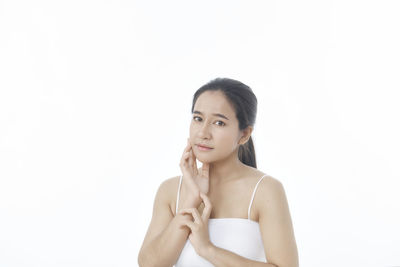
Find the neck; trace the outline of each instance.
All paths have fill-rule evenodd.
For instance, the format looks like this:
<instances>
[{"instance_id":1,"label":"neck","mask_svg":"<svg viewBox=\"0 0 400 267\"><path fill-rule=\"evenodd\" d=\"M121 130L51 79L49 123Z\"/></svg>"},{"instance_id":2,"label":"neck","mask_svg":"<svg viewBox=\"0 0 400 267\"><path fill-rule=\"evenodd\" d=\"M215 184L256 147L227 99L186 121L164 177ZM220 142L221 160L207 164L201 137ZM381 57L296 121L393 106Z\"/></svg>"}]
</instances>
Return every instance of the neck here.
<instances>
[{"instance_id":1,"label":"neck","mask_svg":"<svg viewBox=\"0 0 400 267\"><path fill-rule=\"evenodd\" d=\"M225 159L220 161L210 163L209 178L210 176L210 183L214 184L218 184L226 182L234 179L237 178L238 174L242 172L243 170L244 165L239 159L237 155L237 153L232 153L232 155Z\"/></svg>"}]
</instances>

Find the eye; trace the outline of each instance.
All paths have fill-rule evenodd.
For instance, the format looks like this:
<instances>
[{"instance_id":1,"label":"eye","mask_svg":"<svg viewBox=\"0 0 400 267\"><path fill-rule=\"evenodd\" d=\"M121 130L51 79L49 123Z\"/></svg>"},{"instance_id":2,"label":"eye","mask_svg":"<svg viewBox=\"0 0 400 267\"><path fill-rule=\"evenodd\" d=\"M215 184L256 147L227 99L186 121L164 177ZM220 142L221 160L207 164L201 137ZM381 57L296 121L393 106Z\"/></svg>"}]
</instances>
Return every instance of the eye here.
<instances>
[{"instance_id":1,"label":"eye","mask_svg":"<svg viewBox=\"0 0 400 267\"><path fill-rule=\"evenodd\" d=\"M197 116L195 116L194 115L193 120L198 122L202 121L202 118ZM226 125L225 122L218 120L220 121L216 121L216 123L221 123L217 125L221 126L225 126Z\"/></svg>"},{"instance_id":2,"label":"eye","mask_svg":"<svg viewBox=\"0 0 400 267\"><path fill-rule=\"evenodd\" d=\"M194 115L193 120L198 121L197 118L201 120L201 118L197 116L195 116Z\"/></svg>"}]
</instances>

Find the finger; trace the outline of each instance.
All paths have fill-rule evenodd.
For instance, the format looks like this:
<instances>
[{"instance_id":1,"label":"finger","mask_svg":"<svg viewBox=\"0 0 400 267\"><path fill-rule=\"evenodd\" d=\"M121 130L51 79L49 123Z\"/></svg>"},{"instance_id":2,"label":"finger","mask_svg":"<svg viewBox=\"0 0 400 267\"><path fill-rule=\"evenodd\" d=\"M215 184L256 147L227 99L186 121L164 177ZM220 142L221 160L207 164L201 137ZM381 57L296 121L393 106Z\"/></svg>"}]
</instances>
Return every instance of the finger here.
<instances>
[{"instance_id":1,"label":"finger","mask_svg":"<svg viewBox=\"0 0 400 267\"><path fill-rule=\"evenodd\" d=\"M188 227L191 231L192 232L197 228L195 223L194 223L190 221L184 221L186 222L182 222L180 226L181 227Z\"/></svg>"},{"instance_id":2,"label":"finger","mask_svg":"<svg viewBox=\"0 0 400 267\"><path fill-rule=\"evenodd\" d=\"M188 184L191 189L195 191L199 188L193 179L193 164L190 167L191 162L189 163L191 153L191 146L188 138L187 143L187 148L186 146L185 151L183 154L179 165L181 170L186 184ZM198 172L194 172L197 175Z\"/></svg>"},{"instance_id":3,"label":"finger","mask_svg":"<svg viewBox=\"0 0 400 267\"><path fill-rule=\"evenodd\" d=\"M186 146L183 151L183 154L189 151L190 147L189 139L188 138Z\"/></svg>"},{"instance_id":4,"label":"finger","mask_svg":"<svg viewBox=\"0 0 400 267\"><path fill-rule=\"evenodd\" d=\"M183 208L179 210L178 213L181 214L187 213L191 214L192 211L196 209L194 208Z\"/></svg>"},{"instance_id":5,"label":"finger","mask_svg":"<svg viewBox=\"0 0 400 267\"><path fill-rule=\"evenodd\" d=\"M187 161L190 155L189 152L185 152L184 154L183 152L181 159L181 163L187 163Z\"/></svg>"},{"instance_id":6,"label":"finger","mask_svg":"<svg viewBox=\"0 0 400 267\"><path fill-rule=\"evenodd\" d=\"M183 153L183 155L182 155L180 163L186 166L187 164L188 166L188 160L190 156L190 151L185 151L187 152Z\"/></svg>"},{"instance_id":7,"label":"finger","mask_svg":"<svg viewBox=\"0 0 400 267\"><path fill-rule=\"evenodd\" d=\"M189 168L193 169L193 150L190 148L188 152L189 154L188 160L189 166Z\"/></svg>"},{"instance_id":8,"label":"finger","mask_svg":"<svg viewBox=\"0 0 400 267\"><path fill-rule=\"evenodd\" d=\"M191 156L193 161L192 166L193 172L195 177L196 176L198 175L198 170L197 166L196 157L194 153L193 148L191 150Z\"/></svg>"},{"instance_id":9,"label":"finger","mask_svg":"<svg viewBox=\"0 0 400 267\"><path fill-rule=\"evenodd\" d=\"M183 152L181 158L181 162L183 159L187 154L189 152L188 147L186 147Z\"/></svg>"},{"instance_id":10,"label":"finger","mask_svg":"<svg viewBox=\"0 0 400 267\"><path fill-rule=\"evenodd\" d=\"M189 165L188 163L188 159L190 155L189 151L188 153L187 151L182 158L181 161L179 165L185 179L186 180L191 184L191 186L195 185L194 181L192 179L193 175Z\"/></svg>"},{"instance_id":11,"label":"finger","mask_svg":"<svg viewBox=\"0 0 400 267\"><path fill-rule=\"evenodd\" d=\"M193 208L185 208L187 209L183 209L178 212L181 214L188 214L192 215L193 219L194 217L194 222L199 223L197 224L201 224L202 222L201 216L200 215L197 209Z\"/></svg>"},{"instance_id":12,"label":"finger","mask_svg":"<svg viewBox=\"0 0 400 267\"><path fill-rule=\"evenodd\" d=\"M183 159L186 160L190 157L190 152L188 151L186 151L182 156Z\"/></svg>"},{"instance_id":13,"label":"finger","mask_svg":"<svg viewBox=\"0 0 400 267\"><path fill-rule=\"evenodd\" d=\"M198 170L196 157L193 150L192 151L194 159L194 167L197 173Z\"/></svg>"},{"instance_id":14,"label":"finger","mask_svg":"<svg viewBox=\"0 0 400 267\"><path fill-rule=\"evenodd\" d=\"M183 153L187 151L189 147L189 142L187 142L186 147L184 149Z\"/></svg>"},{"instance_id":15,"label":"finger","mask_svg":"<svg viewBox=\"0 0 400 267\"><path fill-rule=\"evenodd\" d=\"M191 151L191 146L189 138L187 140L187 144L184 150L182 155L180 164L183 166L187 167L188 165L191 168L192 163L190 159Z\"/></svg>"},{"instance_id":16,"label":"finger","mask_svg":"<svg viewBox=\"0 0 400 267\"><path fill-rule=\"evenodd\" d=\"M182 214L191 214L193 216L194 220L194 222L198 224L202 224L202 222L203 222L201 217L197 209L191 208L189 209L183 209L179 212Z\"/></svg>"},{"instance_id":17,"label":"finger","mask_svg":"<svg viewBox=\"0 0 400 267\"><path fill-rule=\"evenodd\" d=\"M183 172L184 170L186 171L188 170L186 170L188 166L187 161L188 156L189 158L189 152L187 152L183 154L180 162L180 166Z\"/></svg>"},{"instance_id":18,"label":"finger","mask_svg":"<svg viewBox=\"0 0 400 267\"><path fill-rule=\"evenodd\" d=\"M181 163L184 163L190 156L191 145L190 144L189 139L187 139L187 144L183 152L181 159Z\"/></svg>"},{"instance_id":19,"label":"finger","mask_svg":"<svg viewBox=\"0 0 400 267\"><path fill-rule=\"evenodd\" d=\"M212 205L210 200L207 195L201 192L200 195L203 201L205 206L203 210L202 216L201 216L203 220L204 221L208 220L210 216L212 208Z\"/></svg>"}]
</instances>

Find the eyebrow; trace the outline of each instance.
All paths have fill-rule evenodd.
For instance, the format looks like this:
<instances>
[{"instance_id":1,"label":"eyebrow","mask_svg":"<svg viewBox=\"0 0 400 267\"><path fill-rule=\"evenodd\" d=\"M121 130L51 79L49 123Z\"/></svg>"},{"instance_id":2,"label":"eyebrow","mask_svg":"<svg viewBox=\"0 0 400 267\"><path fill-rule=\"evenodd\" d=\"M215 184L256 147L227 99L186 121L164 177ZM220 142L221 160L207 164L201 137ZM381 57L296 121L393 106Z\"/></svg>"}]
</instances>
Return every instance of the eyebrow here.
<instances>
[{"instance_id":1,"label":"eyebrow","mask_svg":"<svg viewBox=\"0 0 400 267\"><path fill-rule=\"evenodd\" d=\"M227 117L222 114L218 113L213 113L212 115L223 118L227 120L229 120ZM198 114L203 115L200 111L196 111L196 110L192 113L194 114Z\"/></svg>"}]
</instances>

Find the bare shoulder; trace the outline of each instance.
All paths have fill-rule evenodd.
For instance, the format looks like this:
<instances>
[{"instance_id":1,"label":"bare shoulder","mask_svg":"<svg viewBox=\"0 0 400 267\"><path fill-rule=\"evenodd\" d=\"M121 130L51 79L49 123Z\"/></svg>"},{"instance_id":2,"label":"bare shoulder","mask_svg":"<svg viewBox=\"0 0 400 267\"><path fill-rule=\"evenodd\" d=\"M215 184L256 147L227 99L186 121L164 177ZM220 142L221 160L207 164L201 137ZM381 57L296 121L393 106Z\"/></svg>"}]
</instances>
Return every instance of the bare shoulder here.
<instances>
[{"instance_id":1,"label":"bare shoulder","mask_svg":"<svg viewBox=\"0 0 400 267\"><path fill-rule=\"evenodd\" d=\"M255 168L248 166L247 171L248 171L248 175L246 175L252 179L249 180L252 188L256 182L261 181L260 182L257 188L257 196L255 200L257 203L257 199L263 202L269 199L267 198L273 195L276 196L276 194L280 194L284 191L282 183L276 178ZM263 177L264 178L260 181L259 179Z\"/></svg>"},{"instance_id":2,"label":"bare shoulder","mask_svg":"<svg viewBox=\"0 0 400 267\"><path fill-rule=\"evenodd\" d=\"M162 186L166 188L166 189L170 189L174 188L174 187L179 185L179 182L180 176L173 176L175 177L171 177L166 179L162 182L160 186Z\"/></svg>"},{"instance_id":3,"label":"bare shoulder","mask_svg":"<svg viewBox=\"0 0 400 267\"><path fill-rule=\"evenodd\" d=\"M267 188L273 190L274 187L279 187L281 184L279 180L275 178L270 175L263 172L253 167L247 166L247 173L248 173L247 177L250 177L255 181L251 183L257 182L261 179L260 178L264 177L258 186L257 190L259 191L264 190Z\"/></svg>"},{"instance_id":4,"label":"bare shoulder","mask_svg":"<svg viewBox=\"0 0 400 267\"><path fill-rule=\"evenodd\" d=\"M282 182L273 176L267 175L259 185L258 192L260 196L259 198L262 202L266 202L271 201L272 198L282 198L285 194L284 188Z\"/></svg>"},{"instance_id":5,"label":"bare shoulder","mask_svg":"<svg viewBox=\"0 0 400 267\"><path fill-rule=\"evenodd\" d=\"M269 213L271 205L273 206L278 203L283 204L281 203L286 201L285 191L284 190L283 185L280 180L272 176L257 170L256 175L258 181L260 177L265 176L260 182L257 188L256 195L254 199L254 204L256 212L257 218L264 213Z\"/></svg>"},{"instance_id":6,"label":"bare shoulder","mask_svg":"<svg viewBox=\"0 0 400 267\"><path fill-rule=\"evenodd\" d=\"M267 174L264 178L260 186L262 189L263 190L281 190L283 189L283 185L281 181L278 179L272 176Z\"/></svg>"}]
</instances>

